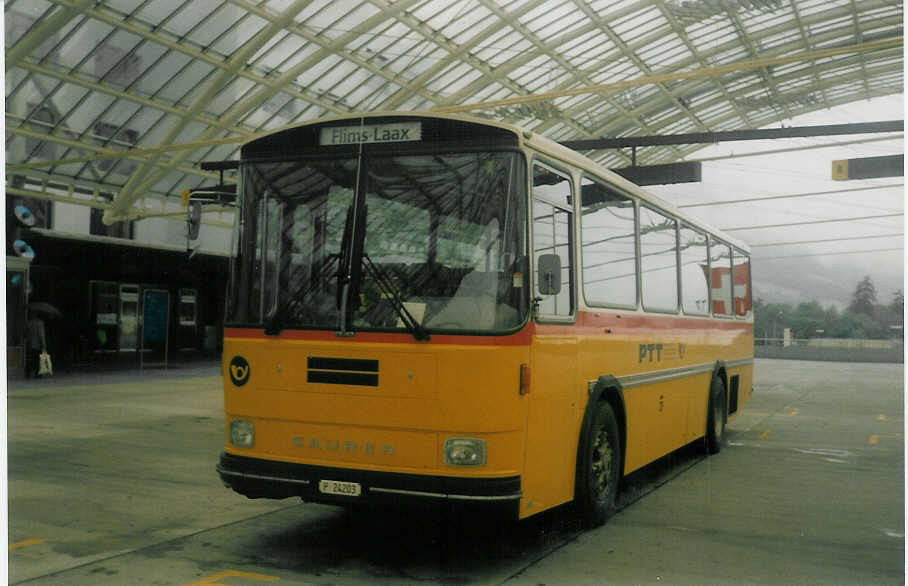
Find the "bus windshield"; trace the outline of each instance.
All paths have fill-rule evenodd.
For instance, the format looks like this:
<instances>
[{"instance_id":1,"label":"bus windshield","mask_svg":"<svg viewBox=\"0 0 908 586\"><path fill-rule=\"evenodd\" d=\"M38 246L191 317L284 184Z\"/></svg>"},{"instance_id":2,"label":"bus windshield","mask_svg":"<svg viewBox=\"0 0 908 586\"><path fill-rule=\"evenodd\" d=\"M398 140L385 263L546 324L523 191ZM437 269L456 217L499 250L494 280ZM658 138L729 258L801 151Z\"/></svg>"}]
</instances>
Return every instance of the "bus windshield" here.
<instances>
[{"instance_id":1,"label":"bus windshield","mask_svg":"<svg viewBox=\"0 0 908 586\"><path fill-rule=\"evenodd\" d=\"M242 163L242 215L228 307L228 322L237 325L262 325L272 335L283 329L332 329L349 334L358 331L408 331L421 339L433 331L500 332L517 329L527 318L529 293L523 282L527 274L524 160L517 152L482 152L402 155L368 151L344 158L316 158Z\"/></svg>"}]
</instances>

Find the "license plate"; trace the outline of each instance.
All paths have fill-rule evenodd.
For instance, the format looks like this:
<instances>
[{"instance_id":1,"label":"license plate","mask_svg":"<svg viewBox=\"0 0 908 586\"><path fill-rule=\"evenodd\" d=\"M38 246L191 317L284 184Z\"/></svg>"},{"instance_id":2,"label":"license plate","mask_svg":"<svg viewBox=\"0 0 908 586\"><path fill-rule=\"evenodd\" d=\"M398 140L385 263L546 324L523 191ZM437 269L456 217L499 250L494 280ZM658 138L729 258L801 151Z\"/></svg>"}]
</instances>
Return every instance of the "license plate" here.
<instances>
[{"instance_id":1,"label":"license plate","mask_svg":"<svg viewBox=\"0 0 908 586\"><path fill-rule=\"evenodd\" d=\"M320 480L319 485L319 490L321 493L335 495L350 496L357 497L361 495L361 485L358 483L328 480Z\"/></svg>"}]
</instances>

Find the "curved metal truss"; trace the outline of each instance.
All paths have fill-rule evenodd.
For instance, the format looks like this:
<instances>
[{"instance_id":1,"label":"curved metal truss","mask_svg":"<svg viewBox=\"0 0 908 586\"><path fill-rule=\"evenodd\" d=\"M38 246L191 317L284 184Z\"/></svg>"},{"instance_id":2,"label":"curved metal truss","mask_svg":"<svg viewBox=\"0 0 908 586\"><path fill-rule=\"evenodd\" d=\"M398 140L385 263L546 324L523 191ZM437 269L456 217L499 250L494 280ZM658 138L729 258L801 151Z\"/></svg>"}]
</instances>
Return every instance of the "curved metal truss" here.
<instances>
[{"instance_id":1,"label":"curved metal truss","mask_svg":"<svg viewBox=\"0 0 908 586\"><path fill-rule=\"evenodd\" d=\"M107 209L106 221L170 214L167 204L183 190L217 180L217 175L200 170L198 161L236 157L237 144L250 135L321 116L354 111L443 109L460 106L478 116L517 123L556 140L664 134L755 128L835 105L903 92L902 2L894 0L236 0L10 0L5 3L7 191ZM672 162L699 147L650 148L637 162L646 164ZM626 166L628 153L603 151L590 154L606 166Z\"/></svg>"}]
</instances>

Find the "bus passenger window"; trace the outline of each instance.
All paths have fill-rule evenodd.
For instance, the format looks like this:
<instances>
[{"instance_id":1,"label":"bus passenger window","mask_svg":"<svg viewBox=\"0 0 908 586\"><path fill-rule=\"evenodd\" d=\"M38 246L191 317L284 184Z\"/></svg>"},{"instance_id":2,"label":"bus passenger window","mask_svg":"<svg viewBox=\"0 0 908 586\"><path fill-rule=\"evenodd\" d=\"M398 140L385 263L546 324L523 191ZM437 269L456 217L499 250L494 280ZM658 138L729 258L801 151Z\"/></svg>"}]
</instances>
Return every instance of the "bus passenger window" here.
<instances>
[{"instance_id":1,"label":"bus passenger window","mask_svg":"<svg viewBox=\"0 0 908 586\"><path fill-rule=\"evenodd\" d=\"M747 316L751 309L751 297L749 256L740 251L735 248L734 253L733 284L734 290L734 300L735 314L739 316Z\"/></svg>"},{"instance_id":2,"label":"bus passenger window","mask_svg":"<svg viewBox=\"0 0 908 586\"><path fill-rule=\"evenodd\" d=\"M731 250L729 245L710 240L710 280L712 300L712 312L717 315L733 315L731 265Z\"/></svg>"},{"instance_id":3,"label":"bus passenger window","mask_svg":"<svg viewBox=\"0 0 908 586\"><path fill-rule=\"evenodd\" d=\"M681 285L682 308L685 313L691 315L709 315L709 297L710 281L708 277L707 240L706 235L694 229L685 226L680 229Z\"/></svg>"},{"instance_id":4,"label":"bus passenger window","mask_svg":"<svg viewBox=\"0 0 908 586\"><path fill-rule=\"evenodd\" d=\"M678 305L678 294L676 244L676 221L648 208L641 206L640 211L641 280L643 305L646 310L676 312Z\"/></svg>"},{"instance_id":5,"label":"bus passenger window","mask_svg":"<svg viewBox=\"0 0 908 586\"><path fill-rule=\"evenodd\" d=\"M314 217L310 207L304 204L293 205L288 204L285 212L281 233L282 242L280 247L282 259L279 277L281 291L297 291L304 290L312 269L313 262L314 232Z\"/></svg>"},{"instance_id":6,"label":"bus passenger window","mask_svg":"<svg viewBox=\"0 0 908 586\"><path fill-rule=\"evenodd\" d=\"M540 276L536 270L534 295L541 298L539 305L539 313L547 315L568 316L573 313L573 275L571 243L572 221L572 214L569 207L571 199L571 184L567 177L538 165L534 168L533 235L534 267L538 268L540 255L555 254L561 259L560 291L553 295L544 295L540 293L539 280Z\"/></svg>"},{"instance_id":7,"label":"bus passenger window","mask_svg":"<svg viewBox=\"0 0 908 586\"><path fill-rule=\"evenodd\" d=\"M279 285L278 280L280 263L282 262L282 252L281 248L284 205L280 200L266 195L264 213L260 218L264 232L265 251L258 248L257 252L263 263L261 270L262 288L262 313L267 319L276 309Z\"/></svg>"},{"instance_id":8,"label":"bus passenger window","mask_svg":"<svg viewBox=\"0 0 908 586\"><path fill-rule=\"evenodd\" d=\"M636 263L637 247L635 235L635 210L633 200L594 180L583 177L581 191L581 228L583 283L585 300L591 305L612 305L628 307L637 307L637 280Z\"/></svg>"}]
</instances>

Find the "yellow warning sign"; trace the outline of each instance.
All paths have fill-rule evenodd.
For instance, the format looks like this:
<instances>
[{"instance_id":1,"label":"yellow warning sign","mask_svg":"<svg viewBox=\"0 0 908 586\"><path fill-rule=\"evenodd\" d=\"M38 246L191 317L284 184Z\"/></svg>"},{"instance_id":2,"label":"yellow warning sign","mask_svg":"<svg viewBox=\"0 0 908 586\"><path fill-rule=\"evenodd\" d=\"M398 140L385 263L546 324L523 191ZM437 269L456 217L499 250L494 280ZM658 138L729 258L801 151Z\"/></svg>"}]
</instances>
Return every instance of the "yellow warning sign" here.
<instances>
[{"instance_id":1,"label":"yellow warning sign","mask_svg":"<svg viewBox=\"0 0 908 586\"><path fill-rule=\"evenodd\" d=\"M848 180L848 160L837 160L832 162L832 180Z\"/></svg>"}]
</instances>

